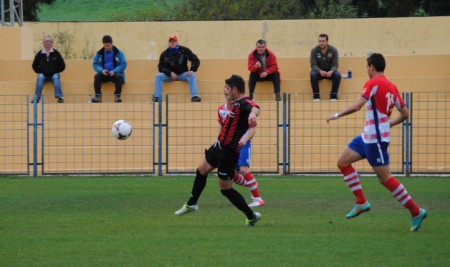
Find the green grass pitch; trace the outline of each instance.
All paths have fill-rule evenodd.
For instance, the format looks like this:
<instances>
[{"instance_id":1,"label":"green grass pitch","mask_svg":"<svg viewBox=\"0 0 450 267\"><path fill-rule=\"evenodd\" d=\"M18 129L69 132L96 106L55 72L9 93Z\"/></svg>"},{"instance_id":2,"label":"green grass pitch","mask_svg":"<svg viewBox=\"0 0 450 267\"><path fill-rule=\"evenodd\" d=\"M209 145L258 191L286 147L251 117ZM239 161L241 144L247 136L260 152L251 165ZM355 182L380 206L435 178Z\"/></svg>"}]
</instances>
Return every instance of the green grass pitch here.
<instances>
[{"instance_id":1,"label":"green grass pitch","mask_svg":"<svg viewBox=\"0 0 450 267\"><path fill-rule=\"evenodd\" d=\"M367 197L371 202L372 210L352 220L345 219L345 215L354 204L353 196L340 177L280 177L258 176L260 191L267 205L254 209L261 212L263 217L254 228L244 226L244 215L230 204L220 193L216 175L210 175L207 186L199 202L200 210L196 213L179 216L172 215L188 199L194 177L128 177L124 176L92 177L42 177L38 178L6 177L0 178L0 266L397 266L450 266L450 179L441 177L399 178L417 203L428 210L429 215L418 232L410 233L410 215L374 177L362 177L361 181ZM247 188L235 186L249 200L249 194Z\"/></svg>"}]
</instances>

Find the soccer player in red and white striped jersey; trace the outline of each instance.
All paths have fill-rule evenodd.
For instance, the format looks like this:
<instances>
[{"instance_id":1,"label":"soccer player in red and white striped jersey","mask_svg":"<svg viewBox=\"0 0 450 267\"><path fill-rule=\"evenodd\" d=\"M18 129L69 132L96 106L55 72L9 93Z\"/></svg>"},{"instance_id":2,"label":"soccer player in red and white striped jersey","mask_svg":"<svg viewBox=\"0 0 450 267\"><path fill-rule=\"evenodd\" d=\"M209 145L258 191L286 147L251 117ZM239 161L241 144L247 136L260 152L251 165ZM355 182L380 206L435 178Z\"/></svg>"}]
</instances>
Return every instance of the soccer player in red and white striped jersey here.
<instances>
[{"instance_id":1,"label":"soccer player in red and white striped jersey","mask_svg":"<svg viewBox=\"0 0 450 267\"><path fill-rule=\"evenodd\" d=\"M331 121L358 111L365 105L366 107L366 119L363 133L353 139L342 153L338 160L338 167L343 175L346 183L356 198L356 204L352 210L347 214L347 218L353 218L371 209L371 205L365 198L358 174L351 164L362 159L366 158L379 178L380 183L384 185L401 204L410 211L412 218L412 222L411 231L417 231L421 226L422 221L427 217L427 211L421 208L417 205L401 183L391 174L389 164L389 155L387 150L390 142L390 128L403 122L409 117L409 111L401 97L397 87L384 76L384 71L386 64L384 57L378 53L374 53L367 58L367 68L369 79L364 86L363 91L359 99L342 111L328 117L327 122ZM391 113L395 107L401 115L391 120L390 119Z\"/></svg>"}]
</instances>

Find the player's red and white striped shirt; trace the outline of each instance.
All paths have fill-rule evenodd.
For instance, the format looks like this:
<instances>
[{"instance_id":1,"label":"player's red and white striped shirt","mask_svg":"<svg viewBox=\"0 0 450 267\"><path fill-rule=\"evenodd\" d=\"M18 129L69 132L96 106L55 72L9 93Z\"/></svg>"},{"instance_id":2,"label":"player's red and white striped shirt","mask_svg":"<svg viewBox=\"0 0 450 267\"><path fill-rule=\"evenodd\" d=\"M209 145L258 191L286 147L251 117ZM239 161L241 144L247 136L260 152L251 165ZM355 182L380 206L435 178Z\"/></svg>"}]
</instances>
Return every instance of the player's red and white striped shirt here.
<instances>
[{"instance_id":1,"label":"player's red and white striped shirt","mask_svg":"<svg viewBox=\"0 0 450 267\"><path fill-rule=\"evenodd\" d=\"M390 131L389 118L394 108L400 109L404 107L405 104L396 86L384 76L379 76L369 80L365 85L361 96L367 99L366 106L366 119L364 129L362 136L364 143L390 142Z\"/></svg>"},{"instance_id":2,"label":"player's red and white striped shirt","mask_svg":"<svg viewBox=\"0 0 450 267\"><path fill-rule=\"evenodd\" d=\"M224 125L226 119L229 115L230 112L229 105L226 103L222 105L218 108L218 120L219 124L223 126L223 123Z\"/></svg>"}]
</instances>

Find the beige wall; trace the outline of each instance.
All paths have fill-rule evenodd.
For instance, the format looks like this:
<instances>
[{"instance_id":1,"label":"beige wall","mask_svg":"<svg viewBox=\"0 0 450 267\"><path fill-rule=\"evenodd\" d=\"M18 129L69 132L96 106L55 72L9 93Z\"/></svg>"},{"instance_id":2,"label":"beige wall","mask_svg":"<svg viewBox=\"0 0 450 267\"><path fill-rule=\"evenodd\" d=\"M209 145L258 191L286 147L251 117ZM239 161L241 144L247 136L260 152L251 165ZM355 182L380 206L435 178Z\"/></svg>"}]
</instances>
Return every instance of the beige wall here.
<instances>
[{"instance_id":1,"label":"beige wall","mask_svg":"<svg viewBox=\"0 0 450 267\"><path fill-rule=\"evenodd\" d=\"M2 41L0 52L0 59L4 60L25 59L32 59L34 55L33 54L33 45L34 45L32 28L28 27L0 27L0 38Z\"/></svg>"},{"instance_id":2,"label":"beige wall","mask_svg":"<svg viewBox=\"0 0 450 267\"><path fill-rule=\"evenodd\" d=\"M246 58L248 53L254 46L256 39L263 38L268 41L268 47L276 52L277 56L281 58L290 58L309 57L310 49L317 44L317 35L323 32L330 35L330 43L338 48L341 56L366 56L368 52L373 51L380 52L388 56L423 55L435 55L450 54L450 17L424 17L419 18L352 19L259 21L169 22L104 22L74 23L70 22L26 23L26 27L33 28L34 52L41 48L42 35L55 35L62 32L67 33L74 38L70 50L75 58L88 57L101 47L101 37L105 34L113 35L114 43L125 52L128 59L158 59L160 52L167 47L167 37L172 34L178 35L180 45L185 45L192 49L200 58L209 59Z\"/></svg>"}]
</instances>

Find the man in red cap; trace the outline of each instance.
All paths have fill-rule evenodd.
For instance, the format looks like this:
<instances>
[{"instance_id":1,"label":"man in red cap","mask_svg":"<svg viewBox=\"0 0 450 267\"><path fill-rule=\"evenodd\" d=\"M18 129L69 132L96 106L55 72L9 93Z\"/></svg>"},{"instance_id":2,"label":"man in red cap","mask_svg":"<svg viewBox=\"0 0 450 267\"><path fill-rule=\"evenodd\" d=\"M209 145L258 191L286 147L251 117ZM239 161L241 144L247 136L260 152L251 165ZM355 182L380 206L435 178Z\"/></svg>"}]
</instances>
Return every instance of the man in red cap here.
<instances>
[{"instance_id":1,"label":"man in red cap","mask_svg":"<svg viewBox=\"0 0 450 267\"><path fill-rule=\"evenodd\" d=\"M169 43L168 48L161 53L158 67L159 71L156 75L153 101L155 102L162 101L162 88L164 82L169 82L178 80L183 81L187 81L189 85L192 102L201 102L201 99L198 95L198 90L196 76L195 72L197 71L201 61L198 58L189 48L178 45L178 40L177 36L173 35L168 38ZM188 66L188 61L192 62L190 68Z\"/></svg>"}]
</instances>

